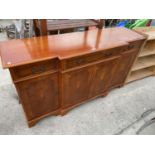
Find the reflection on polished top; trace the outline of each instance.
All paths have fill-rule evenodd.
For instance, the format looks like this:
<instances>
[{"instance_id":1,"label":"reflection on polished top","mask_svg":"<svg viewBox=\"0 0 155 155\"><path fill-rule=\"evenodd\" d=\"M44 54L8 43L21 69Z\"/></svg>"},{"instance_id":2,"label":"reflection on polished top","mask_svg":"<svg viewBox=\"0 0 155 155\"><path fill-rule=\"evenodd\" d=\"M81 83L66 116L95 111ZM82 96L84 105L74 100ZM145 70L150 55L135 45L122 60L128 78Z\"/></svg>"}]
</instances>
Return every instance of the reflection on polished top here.
<instances>
[{"instance_id":1,"label":"reflection on polished top","mask_svg":"<svg viewBox=\"0 0 155 155\"><path fill-rule=\"evenodd\" d=\"M36 37L25 39L19 39L1 42L0 45L0 52L2 60L2 63L4 68L8 68L24 64L32 63L34 62L41 61L54 58L63 59L64 59L81 55L94 52L108 49L124 45L126 45L131 41L144 39L145 38L141 35L137 33L127 29L123 28L108 28L104 29L98 29L81 32L77 32L64 34L47 36L41 37Z\"/></svg>"}]
</instances>

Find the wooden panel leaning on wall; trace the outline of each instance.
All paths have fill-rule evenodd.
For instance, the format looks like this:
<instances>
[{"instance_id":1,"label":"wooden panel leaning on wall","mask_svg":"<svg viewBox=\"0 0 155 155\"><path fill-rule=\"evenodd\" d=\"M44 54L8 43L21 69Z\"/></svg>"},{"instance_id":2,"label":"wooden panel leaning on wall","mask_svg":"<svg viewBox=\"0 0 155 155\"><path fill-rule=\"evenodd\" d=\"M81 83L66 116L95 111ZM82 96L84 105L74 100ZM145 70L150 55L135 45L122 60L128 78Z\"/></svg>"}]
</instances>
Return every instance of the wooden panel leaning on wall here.
<instances>
[{"instance_id":1,"label":"wooden panel leaning on wall","mask_svg":"<svg viewBox=\"0 0 155 155\"><path fill-rule=\"evenodd\" d=\"M29 127L33 126L36 122L45 117L51 115L64 115L66 112L79 105L94 98L101 96L105 96L112 88L123 86L127 75L140 49L146 38L143 36L137 33L124 28L109 28L105 29L99 29L82 32L40 37L36 37L29 39L13 40L0 43L0 49L3 66L3 68L9 68L10 73L17 90L21 102L26 115L27 120Z\"/></svg>"},{"instance_id":2,"label":"wooden panel leaning on wall","mask_svg":"<svg viewBox=\"0 0 155 155\"><path fill-rule=\"evenodd\" d=\"M102 19L97 20L93 19L67 19L55 20L39 19L34 19L33 22L35 34L36 36L40 36L56 34L66 33L73 32L78 28L84 28L84 30L88 30L90 28L88 27L94 26L101 29L104 25L104 20Z\"/></svg>"}]
</instances>

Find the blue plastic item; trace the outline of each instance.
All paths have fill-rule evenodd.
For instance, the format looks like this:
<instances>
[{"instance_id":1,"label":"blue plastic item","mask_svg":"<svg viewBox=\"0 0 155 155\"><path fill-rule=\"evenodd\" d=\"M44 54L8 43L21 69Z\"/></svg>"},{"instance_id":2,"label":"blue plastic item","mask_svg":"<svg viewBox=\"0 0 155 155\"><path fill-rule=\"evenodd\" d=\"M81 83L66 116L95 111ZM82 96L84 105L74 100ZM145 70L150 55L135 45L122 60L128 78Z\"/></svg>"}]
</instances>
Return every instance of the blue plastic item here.
<instances>
[{"instance_id":1,"label":"blue plastic item","mask_svg":"<svg viewBox=\"0 0 155 155\"><path fill-rule=\"evenodd\" d=\"M116 26L117 27L125 27L125 26L128 22L128 20L122 20L124 21L120 21Z\"/></svg>"}]
</instances>

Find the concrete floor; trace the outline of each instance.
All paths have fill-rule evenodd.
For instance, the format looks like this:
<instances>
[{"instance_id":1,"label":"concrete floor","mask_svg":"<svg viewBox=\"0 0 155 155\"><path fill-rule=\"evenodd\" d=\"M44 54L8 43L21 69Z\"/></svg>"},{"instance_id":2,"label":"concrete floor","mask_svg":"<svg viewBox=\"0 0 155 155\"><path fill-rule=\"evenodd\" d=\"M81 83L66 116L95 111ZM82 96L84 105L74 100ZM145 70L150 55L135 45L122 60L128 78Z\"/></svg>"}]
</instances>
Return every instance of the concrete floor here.
<instances>
[{"instance_id":1,"label":"concrete floor","mask_svg":"<svg viewBox=\"0 0 155 155\"><path fill-rule=\"evenodd\" d=\"M151 77L140 80L127 85L121 88L116 89L110 92L107 96L103 98L99 98L92 101L86 103L72 110L63 117L59 116L51 116L44 119L40 121L32 128L28 128L26 122L24 114L22 108L20 104L18 104L18 100L15 89L11 81L10 75L8 70L3 70L0 63L0 134L81 134L144 134L155 134L155 123L145 128L139 132L141 128L145 124L152 118L155 117L155 94L154 96L155 88L155 77ZM0 40L7 40L6 34L0 33Z\"/></svg>"}]
</instances>

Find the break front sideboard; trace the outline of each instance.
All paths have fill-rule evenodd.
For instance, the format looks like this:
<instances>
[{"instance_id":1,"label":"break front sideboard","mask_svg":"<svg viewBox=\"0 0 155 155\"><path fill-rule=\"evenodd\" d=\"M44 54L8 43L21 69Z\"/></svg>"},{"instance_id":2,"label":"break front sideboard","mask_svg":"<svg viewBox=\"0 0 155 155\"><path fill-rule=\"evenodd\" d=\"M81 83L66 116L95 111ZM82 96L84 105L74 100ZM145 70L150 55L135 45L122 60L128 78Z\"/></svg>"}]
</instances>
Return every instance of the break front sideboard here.
<instances>
[{"instance_id":1,"label":"break front sideboard","mask_svg":"<svg viewBox=\"0 0 155 155\"><path fill-rule=\"evenodd\" d=\"M15 85L18 95L26 116L29 127L33 126L36 122L45 117L51 115L63 115L73 108L87 101L100 96L105 96L112 88L119 87L123 85L130 69L139 51L145 40L145 37L133 31L123 28L108 28L106 29L98 29L81 32L70 33L66 34L47 36L24 39L13 40L2 42L0 44L0 50L3 68L8 68L10 72L13 82Z\"/></svg>"}]
</instances>

